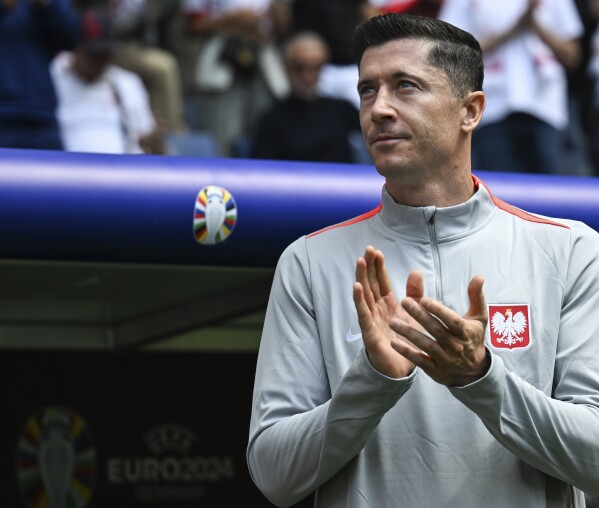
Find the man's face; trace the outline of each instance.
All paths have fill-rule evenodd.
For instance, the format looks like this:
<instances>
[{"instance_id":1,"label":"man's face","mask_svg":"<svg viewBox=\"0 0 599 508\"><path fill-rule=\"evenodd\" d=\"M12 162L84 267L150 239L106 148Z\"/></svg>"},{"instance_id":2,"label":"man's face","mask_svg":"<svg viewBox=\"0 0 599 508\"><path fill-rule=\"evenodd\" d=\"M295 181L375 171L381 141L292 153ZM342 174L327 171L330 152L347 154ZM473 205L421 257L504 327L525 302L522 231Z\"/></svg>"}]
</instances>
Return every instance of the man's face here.
<instances>
[{"instance_id":1,"label":"man's face","mask_svg":"<svg viewBox=\"0 0 599 508\"><path fill-rule=\"evenodd\" d=\"M318 97L317 86L322 66L327 62L327 50L318 40L299 40L289 50L286 62L287 70L293 95L304 101L313 101Z\"/></svg>"},{"instance_id":2,"label":"man's face","mask_svg":"<svg viewBox=\"0 0 599 508\"><path fill-rule=\"evenodd\" d=\"M109 51L89 51L83 48L78 48L74 53L73 66L75 70L81 78L88 82L93 82L97 80L102 76L109 66L112 60L112 53Z\"/></svg>"},{"instance_id":3,"label":"man's face","mask_svg":"<svg viewBox=\"0 0 599 508\"><path fill-rule=\"evenodd\" d=\"M380 174L391 180L398 176L407 177L413 182L452 164L457 148L460 131L462 102L457 99L451 89L449 81L445 73L427 62L427 56L432 44L428 42L414 39L402 39L388 42L383 45L371 47L366 50L361 60L358 89L360 96L360 119L363 135L373 162Z\"/></svg>"}]
</instances>

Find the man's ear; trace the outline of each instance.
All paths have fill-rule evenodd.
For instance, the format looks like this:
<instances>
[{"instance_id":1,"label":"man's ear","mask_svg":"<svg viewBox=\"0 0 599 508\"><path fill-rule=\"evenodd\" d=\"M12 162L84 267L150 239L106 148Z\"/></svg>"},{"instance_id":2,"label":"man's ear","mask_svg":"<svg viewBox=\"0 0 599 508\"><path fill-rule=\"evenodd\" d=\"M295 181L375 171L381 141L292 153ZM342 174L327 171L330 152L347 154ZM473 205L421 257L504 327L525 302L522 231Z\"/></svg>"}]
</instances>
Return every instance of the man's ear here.
<instances>
[{"instance_id":1,"label":"man's ear","mask_svg":"<svg viewBox=\"0 0 599 508\"><path fill-rule=\"evenodd\" d=\"M486 102L486 97L482 91L474 91L476 92L471 92L462 100L461 113L461 129L465 132L472 132L475 128L480 123Z\"/></svg>"}]
</instances>

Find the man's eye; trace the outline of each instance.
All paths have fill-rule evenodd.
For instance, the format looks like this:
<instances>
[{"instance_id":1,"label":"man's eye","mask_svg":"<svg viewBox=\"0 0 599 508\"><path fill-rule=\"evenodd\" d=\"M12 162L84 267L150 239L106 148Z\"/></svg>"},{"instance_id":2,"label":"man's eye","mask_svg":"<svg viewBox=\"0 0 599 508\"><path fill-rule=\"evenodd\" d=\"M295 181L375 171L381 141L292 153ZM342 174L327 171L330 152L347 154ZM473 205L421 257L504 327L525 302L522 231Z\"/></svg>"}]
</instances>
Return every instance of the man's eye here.
<instances>
[{"instance_id":1,"label":"man's eye","mask_svg":"<svg viewBox=\"0 0 599 508\"><path fill-rule=\"evenodd\" d=\"M415 86L415 84L409 81L403 80L398 83L398 88L411 88Z\"/></svg>"},{"instance_id":2,"label":"man's eye","mask_svg":"<svg viewBox=\"0 0 599 508\"><path fill-rule=\"evenodd\" d=\"M374 87L370 86L364 86L359 88L358 92L361 97L366 96L375 92Z\"/></svg>"}]
</instances>

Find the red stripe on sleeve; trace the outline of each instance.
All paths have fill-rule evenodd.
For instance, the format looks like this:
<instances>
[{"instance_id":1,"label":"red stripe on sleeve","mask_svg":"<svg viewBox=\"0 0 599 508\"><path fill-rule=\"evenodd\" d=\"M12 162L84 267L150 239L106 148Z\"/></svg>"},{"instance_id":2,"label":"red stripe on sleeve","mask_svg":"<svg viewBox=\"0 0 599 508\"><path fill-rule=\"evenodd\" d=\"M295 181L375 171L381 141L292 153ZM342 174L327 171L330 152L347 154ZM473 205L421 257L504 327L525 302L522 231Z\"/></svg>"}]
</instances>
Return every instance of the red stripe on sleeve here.
<instances>
[{"instance_id":1,"label":"red stripe on sleeve","mask_svg":"<svg viewBox=\"0 0 599 508\"><path fill-rule=\"evenodd\" d=\"M310 234L305 238L310 238L317 235L327 231L341 227L348 226L360 222L369 218L379 213L382 208L382 202L374 209L361 215L347 221L327 227L315 232Z\"/></svg>"},{"instance_id":2,"label":"red stripe on sleeve","mask_svg":"<svg viewBox=\"0 0 599 508\"><path fill-rule=\"evenodd\" d=\"M556 226L568 229L571 228L567 225L563 224L533 215L503 201L492 194L490 190L484 182L474 175L471 175L477 187L481 183L489 194L494 204L499 208L524 220L531 222Z\"/></svg>"}]
</instances>

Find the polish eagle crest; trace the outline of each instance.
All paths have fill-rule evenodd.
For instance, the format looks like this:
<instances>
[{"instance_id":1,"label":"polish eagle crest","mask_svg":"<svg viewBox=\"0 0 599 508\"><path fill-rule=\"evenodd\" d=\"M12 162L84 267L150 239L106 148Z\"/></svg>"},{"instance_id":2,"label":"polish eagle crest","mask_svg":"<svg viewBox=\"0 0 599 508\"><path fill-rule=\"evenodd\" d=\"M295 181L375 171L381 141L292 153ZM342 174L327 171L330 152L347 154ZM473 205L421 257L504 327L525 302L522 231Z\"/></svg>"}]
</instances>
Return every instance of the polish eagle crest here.
<instances>
[{"instance_id":1,"label":"polish eagle crest","mask_svg":"<svg viewBox=\"0 0 599 508\"><path fill-rule=\"evenodd\" d=\"M491 321L492 328L497 337L496 342L503 343L508 346L523 342L525 338L521 336L525 332L527 325L527 320L523 312L519 311L514 314L513 313L511 308L507 308L504 314L497 311L493 314Z\"/></svg>"}]
</instances>

